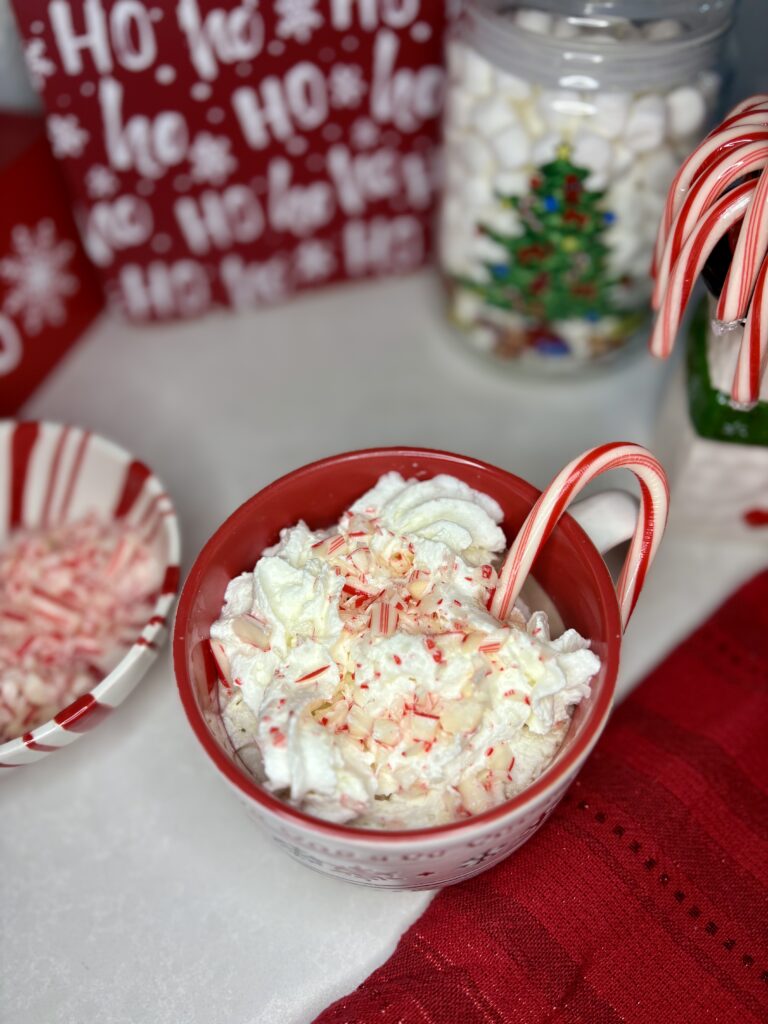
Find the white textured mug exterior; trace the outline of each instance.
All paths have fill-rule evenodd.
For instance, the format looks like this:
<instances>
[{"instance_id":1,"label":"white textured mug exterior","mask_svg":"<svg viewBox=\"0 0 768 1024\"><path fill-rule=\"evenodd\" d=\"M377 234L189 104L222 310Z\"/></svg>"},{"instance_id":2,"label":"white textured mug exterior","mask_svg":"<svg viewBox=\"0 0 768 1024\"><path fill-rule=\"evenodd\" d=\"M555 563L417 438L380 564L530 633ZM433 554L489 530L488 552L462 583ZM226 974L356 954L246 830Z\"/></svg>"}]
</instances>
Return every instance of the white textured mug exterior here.
<instances>
[{"instance_id":1,"label":"white textured mug exterior","mask_svg":"<svg viewBox=\"0 0 768 1024\"><path fill-rule=\"evenodd\" d=\"M236 787L232 786L250 816L271 835L272 839L293 858L313 870L358 884L394 890L430 890L469 879L502 861L526 842L548 818L574 779L600 735L610 712L609 707L591 743L568 774L557 778L538 796L524 807L507 811L494 820L465 821L461 830L452 833L439 831L430 836L414 832L414 838L399 837L383 846L378 836L368 834L362 828L355 837L330 835L306 823L299 824L288 817L283 819L266 810Z\"/></svg>"}]
</instances>

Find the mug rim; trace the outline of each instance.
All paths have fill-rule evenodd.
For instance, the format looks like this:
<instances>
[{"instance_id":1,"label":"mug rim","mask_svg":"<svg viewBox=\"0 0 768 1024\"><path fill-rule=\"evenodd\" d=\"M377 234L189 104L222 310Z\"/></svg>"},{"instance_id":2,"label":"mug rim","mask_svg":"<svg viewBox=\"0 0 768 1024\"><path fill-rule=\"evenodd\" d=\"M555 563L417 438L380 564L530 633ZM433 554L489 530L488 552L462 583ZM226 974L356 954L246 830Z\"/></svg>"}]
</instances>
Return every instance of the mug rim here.
<instances>
[{"instance_id":1,"label":"mug rim","mask_svg":"<svg viewBox=\"0 0 768 1024\"><path fill-rule=\"evenodd\" d=\"M605 615L608 650L603 661L605 673L602 687L591 706L590 718L580 735L561 758L556 758L534 782L512 798L484 812L456 822L414 829L391 830L359 828L314 817L280 799L236 768L224 753L211 732L197 703L186 659L186 634L197 592L223 541L248 518L252 507L261 503L287 481L314 474L319 469L386 456L440 459L451 465L461 465L511 479L532 507L541 492L537 488L512 472L475 458L437 449L406 446L384 446L345 452L321 458L282 475L244 501L217 528L198 554L183 585L173 626L172 648L175 678L181 702L193 732L216 767L241 795L256 802L266 812L295 826L341 840L354 841L365 844L423 841L469 832L477 827L492 824L532 804L565 777L576 771L598 739L612 706L618 672L622 627L615 586L601 555L582 527L566 512L555 529L564 531L571 547L579 548L595 571L601 608Z\"/></svg>"}]
</instances>

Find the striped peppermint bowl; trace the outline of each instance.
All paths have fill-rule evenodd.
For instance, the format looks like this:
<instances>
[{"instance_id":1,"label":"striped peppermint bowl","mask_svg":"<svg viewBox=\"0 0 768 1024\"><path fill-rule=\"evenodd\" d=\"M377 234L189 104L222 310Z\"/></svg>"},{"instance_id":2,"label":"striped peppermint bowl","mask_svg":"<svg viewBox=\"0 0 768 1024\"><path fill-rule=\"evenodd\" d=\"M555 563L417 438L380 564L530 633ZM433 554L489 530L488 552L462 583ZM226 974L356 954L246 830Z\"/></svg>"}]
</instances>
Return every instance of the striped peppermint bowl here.
<instances>
[{"instance_id":1,"label":"striped peppermint bowl","mask_svg":"<svg viewBox=\"0 0 768 1024\"><path fill-rule=\"evenodd\" d=\"M20 422L0 420L0 544L17 528L37 528L79 518L90 511L124 520L142 530L164 568L162 588L143 630L113 670L89 692L77 698L53 718L32 731L0 745L0 768L18 767L39 760L90 731L129 695L153 662L166 635L166 624L179 587L180 541L178 523L173 504L159 479L141 462L114 443L80 428L45 422Z\"/></svg>"}]
</instances>

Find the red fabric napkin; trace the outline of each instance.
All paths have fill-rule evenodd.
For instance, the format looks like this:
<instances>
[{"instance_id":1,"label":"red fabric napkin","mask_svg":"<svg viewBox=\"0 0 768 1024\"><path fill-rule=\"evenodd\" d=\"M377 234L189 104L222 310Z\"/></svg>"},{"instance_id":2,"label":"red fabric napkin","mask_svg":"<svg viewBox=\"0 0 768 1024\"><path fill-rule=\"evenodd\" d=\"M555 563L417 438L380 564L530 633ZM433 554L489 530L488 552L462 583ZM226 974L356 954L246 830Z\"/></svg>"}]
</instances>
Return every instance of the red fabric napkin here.
<instances>
[{"instance_id":1,"label":"red fabric napkin","mask_svg":"<svg viewBox=\"0 0 768 1024\"><path fill-rule=\"evenodd\" d=\"M656 1024L759 1024L768 1018L768 571L752 580L660 665L619 708L587 765L548 823L514 856L478 878L443 891L401 940L394 955L357 990L322 1013L316 1024L473 1024L551 1024L557 1022Z\"/></svg>"}]
</instances>

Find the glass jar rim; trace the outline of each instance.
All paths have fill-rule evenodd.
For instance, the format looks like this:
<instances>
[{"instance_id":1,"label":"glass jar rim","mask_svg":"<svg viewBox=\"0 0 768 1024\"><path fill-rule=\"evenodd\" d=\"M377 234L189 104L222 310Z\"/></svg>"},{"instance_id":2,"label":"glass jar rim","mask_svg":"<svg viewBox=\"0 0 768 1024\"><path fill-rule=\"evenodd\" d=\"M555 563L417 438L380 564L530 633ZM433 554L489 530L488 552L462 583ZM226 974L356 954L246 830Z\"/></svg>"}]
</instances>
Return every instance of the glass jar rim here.
<instances>
[{"instance_id":1,"label":"glass jar rim","mask_svg":"<svg viewBox=\"0 0 768 1024\"><path fill-rule=\"evenodd\" d=\"M698 23L676 37L660 40L638 39L618 40L608 43L588 37L565 39L526 30L508 16L513 9L509 3L504 3L504 11L498 11L499 0L469 0L458 22L458 33L463 40L503 71L547 85L587 91L599 89L636 89L653 85L662 87L687 82L694 74L717 65L721 41L733 23L734 0L719 0L715 3L700 4ZM642 20L655 20L647 14L652 9L669 19L672 11L687 10L689 16L698 13L682 0L644 0L620 4L611 0L594 3L583 2L582 7L616 18L642 14ZM573 11L563 14L561 0L536 0L535 9L570 17L581 16Z\"/></svg>"}]
</instances>

